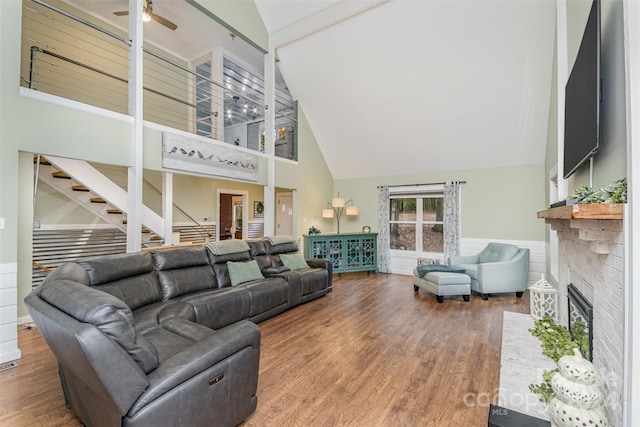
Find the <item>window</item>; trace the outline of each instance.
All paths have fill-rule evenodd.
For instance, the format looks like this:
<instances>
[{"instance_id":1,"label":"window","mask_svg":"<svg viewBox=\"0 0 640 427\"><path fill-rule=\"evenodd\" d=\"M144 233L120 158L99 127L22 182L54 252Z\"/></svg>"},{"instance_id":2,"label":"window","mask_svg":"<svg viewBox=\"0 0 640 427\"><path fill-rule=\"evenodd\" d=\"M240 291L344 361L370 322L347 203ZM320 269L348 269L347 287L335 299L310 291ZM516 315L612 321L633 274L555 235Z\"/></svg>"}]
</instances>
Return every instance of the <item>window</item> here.
<instances>
[{"instance_id":1,"label":"window","mask_svg":"<svg viewBox=\"0 0 640 427\"><path fill-rule=\"evenodd\" d=\"M390 249L437 253L444 253L443 226L443 193L440 191L421 194L403 195L399 194L390 196L390 214L389 218L390 236Z\"/></svg>"}]
</instances>

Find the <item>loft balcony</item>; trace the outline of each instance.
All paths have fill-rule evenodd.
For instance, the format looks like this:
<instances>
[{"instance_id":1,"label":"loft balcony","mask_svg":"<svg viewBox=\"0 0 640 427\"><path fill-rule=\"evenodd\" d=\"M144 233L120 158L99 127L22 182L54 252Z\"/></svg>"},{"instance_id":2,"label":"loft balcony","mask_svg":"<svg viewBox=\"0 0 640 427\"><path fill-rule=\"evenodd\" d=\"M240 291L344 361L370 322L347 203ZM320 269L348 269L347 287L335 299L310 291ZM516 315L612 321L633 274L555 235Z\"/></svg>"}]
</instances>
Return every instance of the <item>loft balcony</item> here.
<instances>
[{"instance_id":1,"label":"loft balcony","mask_svg":"<svg viewBox=\"0 0 640 427\"><path fill-rule=\"evenodd\" d=\"M145 39L143 51L143 120L259 152L265 152L265 109L263 69L264 54L236 36L187 2L154 2L154 13L178 25L174 31L159 19L144 24ZM120 7L127 2L115 1L96 1L23 0L20 83L23 87L119 113L129 114L129 57L130 43L126 29L128 21ZM283 80L278 73L276 87L275 156L297 161L296 104L291 97Z\"/></svg>"}]
</instances>

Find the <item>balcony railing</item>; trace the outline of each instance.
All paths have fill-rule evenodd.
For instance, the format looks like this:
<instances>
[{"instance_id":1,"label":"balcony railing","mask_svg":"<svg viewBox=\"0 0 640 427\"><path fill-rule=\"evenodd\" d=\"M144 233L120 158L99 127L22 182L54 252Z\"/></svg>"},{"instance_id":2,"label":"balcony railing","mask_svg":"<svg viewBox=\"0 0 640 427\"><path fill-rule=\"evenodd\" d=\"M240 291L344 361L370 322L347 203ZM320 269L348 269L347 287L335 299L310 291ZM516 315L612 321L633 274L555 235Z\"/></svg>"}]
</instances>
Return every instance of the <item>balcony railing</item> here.
<instances>
[{"instance_id":1,"label":"balcony railing","mask_svg":"<svg viewBox=\"0 0 640 427\"><path fill-rule=\"evenodd\" d=\"M128 115L128 59L130 43L120 29L112 28L98 19L66 6L62 9L40 0L24 0L23 5L21 86ZM175 57L157 48L145 46L143 56L144 108L143 115L145 120L258 151L264 151L264 83L261 76L251 75L230 61L224 60L223 84L215 79L210 60L194 64ZM276 155L283 158L297 159L295 106L287 91L278 90L276 105Z\"/></svg>"}]
</instances>

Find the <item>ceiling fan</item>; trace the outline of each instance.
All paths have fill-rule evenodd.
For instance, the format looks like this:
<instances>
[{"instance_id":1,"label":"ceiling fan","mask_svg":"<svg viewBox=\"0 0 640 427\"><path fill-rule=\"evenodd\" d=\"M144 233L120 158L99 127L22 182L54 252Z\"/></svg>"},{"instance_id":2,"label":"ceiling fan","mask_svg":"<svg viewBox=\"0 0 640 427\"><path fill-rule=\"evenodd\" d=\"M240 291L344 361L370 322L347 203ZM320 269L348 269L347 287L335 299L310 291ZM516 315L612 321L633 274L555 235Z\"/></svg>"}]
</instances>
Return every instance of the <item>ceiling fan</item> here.
<instances>
[{"instance_id":1,"label":"ceiling fan","mask_svg":"<svg viewBox=\"0 0 640 427\"><path fill-rule=\"evenodd\" d=\"M177 30L177 25L165 18L161 16L154 13L153 12L152 0L146 0L143 5L143 21L147 22L153 20L163 25L171 30ZM112 13L118 16L124 16L129 15L129 10L125 11L117 11Z\"/></svg>"}]
</instances>

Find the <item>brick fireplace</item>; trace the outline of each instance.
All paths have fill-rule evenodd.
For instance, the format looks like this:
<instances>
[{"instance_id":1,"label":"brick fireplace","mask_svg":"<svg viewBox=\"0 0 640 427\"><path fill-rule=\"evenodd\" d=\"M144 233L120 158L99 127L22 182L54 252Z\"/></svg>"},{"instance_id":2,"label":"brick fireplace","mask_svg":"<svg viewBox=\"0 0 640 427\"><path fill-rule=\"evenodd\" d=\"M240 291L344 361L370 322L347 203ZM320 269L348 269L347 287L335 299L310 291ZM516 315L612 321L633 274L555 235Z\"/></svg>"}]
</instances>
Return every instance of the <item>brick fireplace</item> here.
<instances>
[{"instance_id":1,"label":"brick fireplace","mask_svg":"<svg viewBox=\"0 0 640 427\"><path fill-rule=\"evenodd\" d=\"M625 267L625 236L621 205L611 205L619 207L617 215L599 214L580 215L580 207L591 205L576 205L552 209L539 213L538 217L543 218L558 234L558 285L560 309L560 324L568 326L569 322L568 303L568 290L570 283L593 306L592 355L593 363L599 374L599 384L605 397L605 407L611 426L623 426L623 381L624 317L625 303L624 299Z\"/></svg>"}]
</instances>

